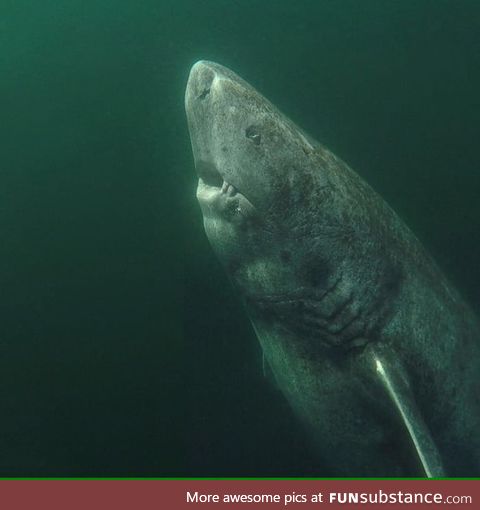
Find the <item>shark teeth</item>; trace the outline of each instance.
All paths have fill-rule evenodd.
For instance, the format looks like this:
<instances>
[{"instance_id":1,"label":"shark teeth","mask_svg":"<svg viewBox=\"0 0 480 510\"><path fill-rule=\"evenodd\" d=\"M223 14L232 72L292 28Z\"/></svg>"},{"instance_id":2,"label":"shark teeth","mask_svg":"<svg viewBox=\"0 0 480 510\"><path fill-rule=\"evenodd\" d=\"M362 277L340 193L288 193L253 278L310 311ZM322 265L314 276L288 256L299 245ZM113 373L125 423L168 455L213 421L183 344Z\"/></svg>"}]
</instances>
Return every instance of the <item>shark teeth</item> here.
<instances>
[{"instance_id":1,"label":"shark teeth","mask_svg":"<svg viewBox=\"0 0 480 510\"><path fill-rule=\"evenodd\" d=\"M221 189L221 193L225 194L228 196L234 196L237 192L236 188L232 185L227 182L228 181L223 181L223 183Z\"/></svg>"}]
</instances>

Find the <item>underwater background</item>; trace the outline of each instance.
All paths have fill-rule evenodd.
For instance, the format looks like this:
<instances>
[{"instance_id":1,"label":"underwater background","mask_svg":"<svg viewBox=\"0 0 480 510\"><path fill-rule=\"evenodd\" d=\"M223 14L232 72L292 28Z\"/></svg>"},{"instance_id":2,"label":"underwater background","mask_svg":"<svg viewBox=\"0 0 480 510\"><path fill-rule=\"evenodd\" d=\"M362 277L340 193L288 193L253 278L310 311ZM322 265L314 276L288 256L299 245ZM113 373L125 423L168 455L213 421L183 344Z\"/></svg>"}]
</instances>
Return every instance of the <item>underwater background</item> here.
<instances>
[{"instance_id":1,"label":"underwater background","mask_svg":"<svg viewBox=\"0 0 480 510\"><path fill-rule=\"evenodd\" d=\"M474 0L315 0L261 2L252 0L95 0L44 1L3 0L0 5L0 450L0 476L295 476L324 474L311 455L304 434L275 385L263 373L261 352L241 305L208 245L195 195L196 180L183 105L184 90L191 65L199 59L215 60L237 72L308 132L345 160L387 200L429 249L443 269L477 311L480 306L480 185L479 138L480 112L480 3Z\"/></svg>"}]
</instances>

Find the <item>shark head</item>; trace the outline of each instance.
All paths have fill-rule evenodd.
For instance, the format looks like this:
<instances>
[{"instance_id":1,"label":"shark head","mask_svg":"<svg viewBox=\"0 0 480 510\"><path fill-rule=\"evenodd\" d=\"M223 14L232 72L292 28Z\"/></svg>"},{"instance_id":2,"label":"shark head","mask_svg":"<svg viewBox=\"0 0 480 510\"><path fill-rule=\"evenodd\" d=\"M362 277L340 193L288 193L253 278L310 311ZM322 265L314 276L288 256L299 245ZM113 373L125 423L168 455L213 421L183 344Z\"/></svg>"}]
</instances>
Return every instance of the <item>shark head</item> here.
<instances>
[{"instance_id":1,"label":"shark head","mask_svg":"<svg viewBox=\"0 0 480 510\"><path fill-rule=\"evenodd\" d=\"M385 228L392 213L367 184L340 159L307 135L251 86L231 71L215 63L200 61L192 67L186 90L186 110L198 180L197 197L202 210L207 237L229 276L246 302L250 317L257 328L266 322L293 332L297 338L312 337L330 345L349 345L358 339L359 332L380 327L386 315L380 303L397 288L398 275L388 255L377 256L384 248ZM324 333L327 328L334 333Z\"/></svg>"},{"instance_id":2,"label":"shark head","mask_svg":"<svg viewBox=\"0 0 480 510\"><path fill-rule=\"evenodd\" d=\"M328 207L331 186L329 172L319 170L318 166L330 167L334 156L325 151L251 86L230 70L216 63L199 61L192 67L188 81L185 100L187 117L198 180L197 197L203 213L205 230L212 246L231 277L248 294L279 294L285 290L304 285L301 276L304 256L293 260L291 253L294 244L297 254L299 244L305 246L321 226L321 218L328 219L321 211ZM303 268L309 274L310 269Z\"/></svg>"}]
</instances>

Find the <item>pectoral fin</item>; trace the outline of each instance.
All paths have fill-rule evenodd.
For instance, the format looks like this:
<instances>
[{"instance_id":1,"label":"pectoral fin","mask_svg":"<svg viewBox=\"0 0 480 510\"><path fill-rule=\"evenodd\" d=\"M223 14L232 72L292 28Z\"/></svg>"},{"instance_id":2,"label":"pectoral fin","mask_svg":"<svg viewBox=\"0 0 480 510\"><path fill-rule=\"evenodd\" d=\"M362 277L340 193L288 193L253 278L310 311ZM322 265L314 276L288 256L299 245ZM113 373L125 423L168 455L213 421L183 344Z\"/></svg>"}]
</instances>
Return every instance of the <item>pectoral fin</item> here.
<instances>
[{"instance_id":1,"label":"pectoral fin","mask_svg":"<svg viewBox=\"0 0 480 510\"><path fill-rule=\"evenodd\" d=\"M440 455L428 428L417 405L408 380L398 362L392 362L385 355L372 347L371 352L373 367L380 384L397 412L401 421L405 428L416 452L427 478L444 477L445 475Z\"/></svg>"}]
</instances>

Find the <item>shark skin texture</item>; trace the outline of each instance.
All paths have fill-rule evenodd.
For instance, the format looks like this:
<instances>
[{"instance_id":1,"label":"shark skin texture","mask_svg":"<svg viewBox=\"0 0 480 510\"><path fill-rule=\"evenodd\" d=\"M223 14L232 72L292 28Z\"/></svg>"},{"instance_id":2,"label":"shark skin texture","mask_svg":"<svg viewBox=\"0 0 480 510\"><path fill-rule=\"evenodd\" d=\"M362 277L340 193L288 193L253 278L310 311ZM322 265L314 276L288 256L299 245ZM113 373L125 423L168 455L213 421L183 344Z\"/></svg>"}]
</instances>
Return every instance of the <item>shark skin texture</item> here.
<instances>
[{"instance_id":1,"label":"shark skin texture","mask_svg":"<svg viewBox=\"0 0 480 510\"><path fill-rule=\"evenodd\" d=\"M226 67L207 61L199 61L192 67L186 88L185 105L198 181L197 196L203 214L205 231L212 247L241 298L277 384L310 435L321 467L317 476L412 476L427 477L480 475L480 328L477 318L414 235L383 199L342 160L302 131L250 85Z\"/></svg>"}]
</instances>

